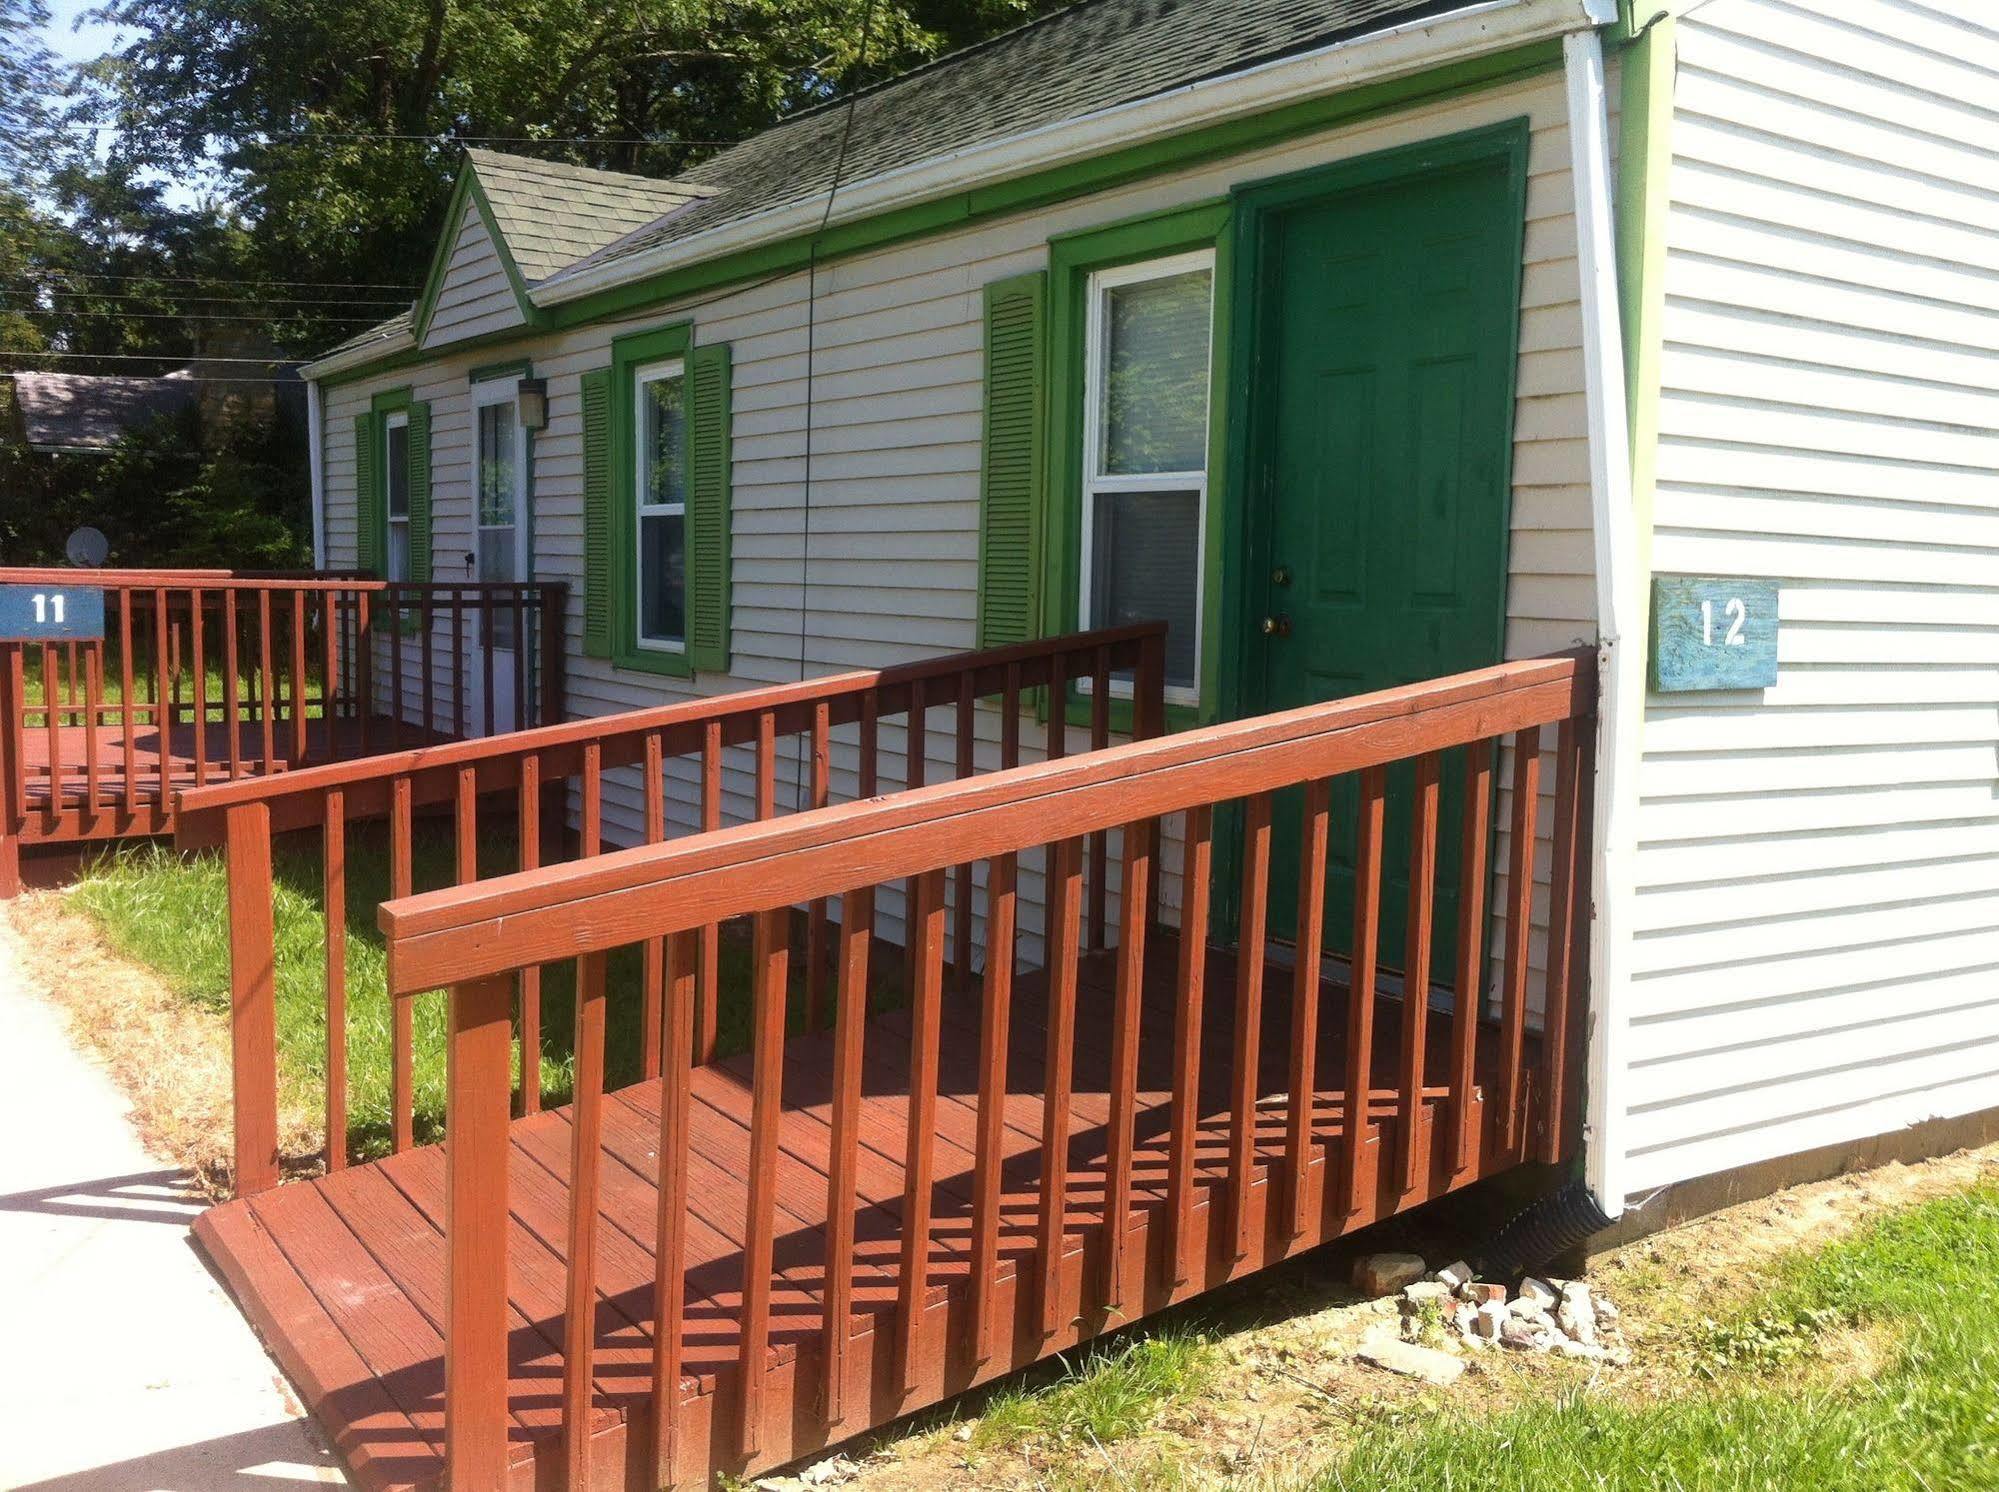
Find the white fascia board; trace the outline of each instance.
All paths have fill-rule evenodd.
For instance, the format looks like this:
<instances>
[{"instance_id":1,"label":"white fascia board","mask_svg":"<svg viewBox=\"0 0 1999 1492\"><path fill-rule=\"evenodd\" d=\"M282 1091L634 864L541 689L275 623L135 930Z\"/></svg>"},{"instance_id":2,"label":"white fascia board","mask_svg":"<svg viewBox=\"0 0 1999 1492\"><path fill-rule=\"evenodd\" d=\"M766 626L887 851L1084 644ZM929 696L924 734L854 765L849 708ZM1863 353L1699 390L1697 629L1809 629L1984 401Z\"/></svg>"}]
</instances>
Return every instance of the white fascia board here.
<instances>
[{"instance_id":1,"label":"white fascia board","mask_svg":"<svg viewBox=\"0 0 1999 1492\"><path fill-rule=\"evenodd\" d=\"M340 374L354 368L364 367L383 357L415 349L417 344L412 331L399 332L359 346L331 353L318 360L302 365L299 371L302 378L313 381Z\"/></svg>"},{"instance_id":2,"label":"white fascia board","mask_svg":"<svg viewBox=\"0 0 1999 1492\"><path fill-rule=\"evenodd\" d=\"M1483 0L1450 13L1282 59L999 140L978 143L873 177L841 184L830 218L826 193L762 212L674 243L552 278L529 291L532 302L544 308L816 229L823 223L845 223L964 190L968 183L994 183L1187 130L1271 110L1286 104L1423 71L1596 27L1600 9L1616 10L1614 0Z\"/></svg>"}]
</instances>

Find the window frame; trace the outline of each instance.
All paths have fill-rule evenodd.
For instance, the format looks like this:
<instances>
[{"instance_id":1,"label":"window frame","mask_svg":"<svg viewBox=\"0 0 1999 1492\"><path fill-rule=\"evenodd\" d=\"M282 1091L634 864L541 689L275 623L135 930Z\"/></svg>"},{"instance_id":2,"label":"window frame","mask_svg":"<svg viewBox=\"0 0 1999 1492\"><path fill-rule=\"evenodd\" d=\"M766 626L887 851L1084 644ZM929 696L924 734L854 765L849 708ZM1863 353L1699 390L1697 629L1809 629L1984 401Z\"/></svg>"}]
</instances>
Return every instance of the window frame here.
<instances>
[{"instance_id":1,"label":"window frame","mask_svg":"<svg viewBox=\"0 0 1999 1492\"><path fill-rule=\"evenodd\" d=\"M414 557L411 510L409 410L406 405L380 414L380 462L383 578L392 583L411 583ZM404 488L405 506L400 518L394 513L393 491L397 476L397 464L392 458L394 431L404 431L404 458L401 464L401 480ZM404 573L396 573L394 538L399 527L403 538Z\"/></svg>"},{"instance_id":2,"label":"window frame","mask_svg":"<svg viewBox=\"0 0 1999 1492\"><path fill-rule=\"evenodd\" d=\"M1077 621L1086 627L1093 612L1097 498L1113 493L1193 492L1197 501L1194 677L1190 685L1166 687L1167 702L1197 709L1201 693L1201 639L1205 636L1208 584L1207 565L1211 480L1205 454L1212 449L1218 252L1211 246L1087 271L1085 280L1084 361L1080 392L1083 400L1079 508ZM1206 385L1202 418L1203 465L1197 469L1124 475L1103 473L1104 408L1103 389L1109 328L1106 312L1110 291L1200 272L1208 274L1208 337L1203 372ZM1133 683L1117 679L1111 684L1113 698L1130 699ZM1079 681L1078 692L1088 695L1088 681Z\"/></svg>"},{"instance_id":3,"label":"window frame","mask_svg":"<svg viewBox=\"0 0 1999 1492\"><path fill-rule=\"evenodd\" d=\"M470 496L473 551L480 582L491 579L484 572L483 534L502 525L487 525L483 520L480 486L481 442L481 412L486 408L502 404L515 406L512 423L514 467L513 524L515 573L511 583L524 584L531 578L532 558L528 540L529 432L520 424L516 380L510 377L496 377L472 382L470 390L473 477Z\"/></svg>"},{"instance_id":4,"label":"window frame","mask_svg":"<svg viewBox=\"0 0 1999 1492\"><path fill-rule=\"evenodd\" d=\"M631 399L627 413L631 422L630 511L632 542L625 559L633 596L631 645L643 651L685 656L687 649L687 587L685 581L687 525L687 474L685 470L687 361L684 354L635 365L631 370ZM646 518L680 517L683 578L681 634L675 639L649 637L644 628L645 605L644 526ZM679 502L647 503L644 473L648 458L644 447L646 390L653 384L670 379L680 380L683 400L683 464Z\"/></svg>"},{"instance_id":5,"label":"window frame","mask_svg":"<svg viewBox=\"0 0 1999 1492\"><path fill-rule=\"evenodd\" d=\"M681 321L622 334L612 340L609 401L610 449L609 579L611 596L610 663L616 669L691 679L695 672L686 637L678 648L640 645L638 591L639 542L636 481L638 437L636 371L671 360L680 360L685 371L694 349L692 322ZM689 566L687 600L691 612L695 578Z\"/></svg>"}]
</instances>

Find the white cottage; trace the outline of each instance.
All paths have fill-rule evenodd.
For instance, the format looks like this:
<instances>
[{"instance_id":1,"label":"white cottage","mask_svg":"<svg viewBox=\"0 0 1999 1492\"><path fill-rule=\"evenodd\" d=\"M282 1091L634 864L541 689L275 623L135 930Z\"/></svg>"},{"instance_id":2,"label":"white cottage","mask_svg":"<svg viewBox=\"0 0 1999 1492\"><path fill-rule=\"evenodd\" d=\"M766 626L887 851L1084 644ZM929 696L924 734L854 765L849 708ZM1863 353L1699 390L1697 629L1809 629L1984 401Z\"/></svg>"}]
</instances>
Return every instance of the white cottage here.
<instances>
[{"instance_id":1,"label":"white cottage","mask_svg":"<svg viewBox=\"0 0 1999 1492\"><path fill-rule=\"evenodd\" d=\"M569 708L585 716L1147 617L1168 621L1168 725L1218 722L1582 645L1598 650L1602 693L1595 771L1586 1174L1606 1212L1705 1177L1743 1185L1993 1130L1999 1107L1999 288L1999 19L1921 0L1088 0L984 45L779 125L667 182L469 151L419 303L312 364L314 533L321 563L404 578L566 580ZM612 837L639 837L640 795L608 794Z\"/></svg>"}]
</instances>

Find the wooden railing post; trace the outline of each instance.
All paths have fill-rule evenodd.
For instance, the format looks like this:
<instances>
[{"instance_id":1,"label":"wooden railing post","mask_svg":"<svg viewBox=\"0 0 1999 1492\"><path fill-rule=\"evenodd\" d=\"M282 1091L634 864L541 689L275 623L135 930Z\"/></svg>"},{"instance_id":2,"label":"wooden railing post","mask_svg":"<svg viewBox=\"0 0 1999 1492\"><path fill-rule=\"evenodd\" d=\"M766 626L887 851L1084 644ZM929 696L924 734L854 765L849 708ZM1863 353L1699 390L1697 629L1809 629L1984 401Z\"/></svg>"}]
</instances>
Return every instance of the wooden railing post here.
<instances>
[{"instance_id":1,"label":"wooden railing post","mask_svg":"<svg viewBox=\"0 0 1999 1492\"><path fill-rule=\"evenodd\" d=\"M445 1444L447 1485L455 1492L485 1492L505 1485L507 1465L507 1233L512 979L502 976L476 980L450 989L447 1063L446 1221Z\"/></svg>"},{"instance_id":2,"label":"wooden railing post","mask_svg":"<svg viewBox=\"0 0 1999 1492\"><path fill-rule=\"evenodd\" d=\"M235 1185L238 1196L252 1195L276 1184L278 1177L275 964L269 819L268 806L259 802L231 807L225 817L225 847L231 959L231 1007Z\"/></svg>"},{"instance_id":3,"label":"wooden railing post","mask_svg":"<svg viewBox=\"0 0 1999 1492\"><path fill-rule=\"evenodd\" d=\"M540 589L541 664L539 725L553 725L563 721L566 707L566 693L564 637L567 587L560 584L543 584Z\"/></svg>"},{"instance_id":4,"label":"wooden railing post","mask_svg":"<svg viewBox=\"0 0 1999 1492\"><path fill-rule=\"evenodd\" d=\"M20 837L22 808L20 798L22 669L22 648L20 643L0 644L0 899L10 899L20 893Z\"/></svg>"}]
</instances>

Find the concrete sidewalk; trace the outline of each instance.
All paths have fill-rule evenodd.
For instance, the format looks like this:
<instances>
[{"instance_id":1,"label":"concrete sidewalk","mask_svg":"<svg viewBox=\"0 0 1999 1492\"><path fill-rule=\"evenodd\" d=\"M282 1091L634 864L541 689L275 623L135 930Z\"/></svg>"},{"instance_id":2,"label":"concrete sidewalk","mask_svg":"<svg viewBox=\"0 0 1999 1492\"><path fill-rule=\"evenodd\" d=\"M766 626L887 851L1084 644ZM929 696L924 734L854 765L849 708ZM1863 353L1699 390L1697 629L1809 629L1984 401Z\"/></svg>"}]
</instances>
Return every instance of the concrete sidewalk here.
<instances>
[{"instance_id":1,"label":"concrete sidewalk","mask_svg":"<svg viewBox=\"0 0 1999 1492\"><path fill-rule=\"evenodd\" d=\"M106 1075L69 1037L66 1015L26 984L17 958L10 910L0 907L0 1258L0 1486L94 1492L189 1492L345 1481L277 1369L191 1244L188 1227L204 1203L185 1178L148 1155L127 1119L127 1104Z\"/></svg>"}]
</instances>

